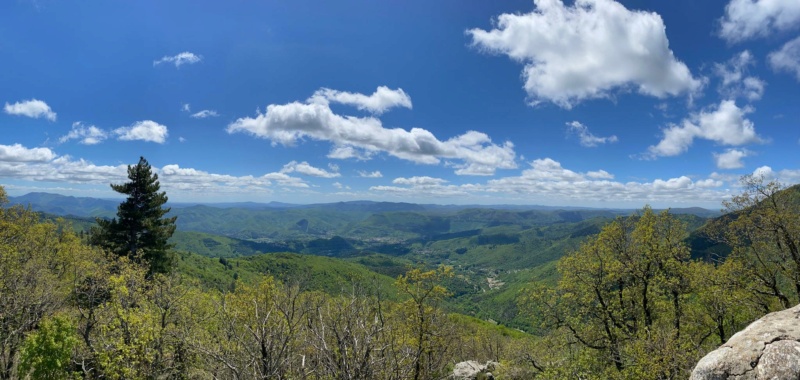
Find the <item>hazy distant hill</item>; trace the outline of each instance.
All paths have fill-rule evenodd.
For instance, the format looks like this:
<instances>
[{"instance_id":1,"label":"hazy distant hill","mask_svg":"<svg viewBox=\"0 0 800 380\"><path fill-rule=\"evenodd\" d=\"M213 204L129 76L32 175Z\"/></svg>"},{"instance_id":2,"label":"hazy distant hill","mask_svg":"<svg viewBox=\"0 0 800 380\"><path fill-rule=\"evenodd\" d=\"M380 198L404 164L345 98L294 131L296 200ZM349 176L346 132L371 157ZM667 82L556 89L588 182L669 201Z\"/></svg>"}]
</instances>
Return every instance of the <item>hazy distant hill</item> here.
<instances>
[{"instance_id":1,"label":"hazy distant hill","mask_svg":"<svg viewBox=\"0 0 800 380\"><path fill-rule=\"evenodd\" d=\"M353 201L322 204L300 205L274 202L270 203L245 202L208 204L173 203L171 215L178 215L178 230L210 233L242 239L300 240L329 239L337 235L347 238L405 240L422 238L427 239L448 234L506 225L515 225L528 228L556 223L575 223L598 217L609 218L630 214L632 210L564 208L559 209L539 206L479 206L446 206L388 202ZM44 193L31 193L23 196L11 198L12 203L30 205L34 210L57 215L72 215L82 217L114 217L119 201L114 200L67 196ZM717 216L717 212L700 208L672 209L675 214L696 215L702 217Z\"/></svg>"},{"instance_id":2,"label":"hazy distant hill","mask_svg":"<svg viewBox=\"0 0 800 380\"><path fill-rule=\"evenodd\" d=\"M102 217L115 215L121 200L113 200L84 197L77 197L39 192L34 192L22 196L14 197L9 197L10 203L22 205L26 207L30 206L33 210L58 215L71 215L85 217L93 217L98 216Z\"/></svg>"}]
</instances>

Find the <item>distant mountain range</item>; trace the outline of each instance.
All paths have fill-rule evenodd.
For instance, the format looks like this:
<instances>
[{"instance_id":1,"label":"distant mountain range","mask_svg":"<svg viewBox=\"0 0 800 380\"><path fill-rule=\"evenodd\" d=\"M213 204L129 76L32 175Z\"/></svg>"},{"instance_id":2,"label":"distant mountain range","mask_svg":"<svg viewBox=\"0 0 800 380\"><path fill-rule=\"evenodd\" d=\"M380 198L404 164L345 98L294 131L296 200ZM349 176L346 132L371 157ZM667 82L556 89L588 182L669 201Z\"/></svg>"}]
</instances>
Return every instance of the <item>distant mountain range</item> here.
<instances>
[{"instance_id":1,"label":"distant mountain range","mask_svg":"<svg viewBox=\"0 0 800 380\"><path fill-rule=\"evenodd\" d=\"M624 214L635 211L631 209L600 209L583 207L527 205L452 205L418 204L399 202L383 202L362 200L344 202L309 204L295 204L279 202L260 203L256 202L233 202L211 203L183 202L169 202L168 206L176 209L203 206L220 208L255 210L296 209L312 209L349 212L394 212L455 211L470 209L525 210L601 210ZM42 192L33 192L21 196L9 197L10 203L28 206L37 211L60 215L70 215L82 217L113 217L121 200L68 196ZM721 212L697 207L688 208L672 208L671 212L677 214L691 214L706 218L719 216Z\"/></svg>"}]
</instances>

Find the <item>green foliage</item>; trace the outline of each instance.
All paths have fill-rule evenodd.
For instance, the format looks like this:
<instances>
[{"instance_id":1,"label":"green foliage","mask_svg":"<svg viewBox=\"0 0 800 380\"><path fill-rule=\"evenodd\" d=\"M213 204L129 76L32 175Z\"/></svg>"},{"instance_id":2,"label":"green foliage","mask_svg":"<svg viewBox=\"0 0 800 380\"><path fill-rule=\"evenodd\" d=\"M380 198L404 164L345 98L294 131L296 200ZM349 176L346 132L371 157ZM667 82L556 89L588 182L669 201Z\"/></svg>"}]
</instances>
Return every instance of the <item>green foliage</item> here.
<instances>
[{"instance_id":1,"label":"green foliage","mask_svg":"<svg viewBox=\"0 0 800 380\"><path fill-rule=\"evenodd\" d=\"M164 217L171 209L162 207L168 200L165 192L159 192L160 186L157 174L153 173L148 162L142 156L136 166L128 166L128 177L130 181L123 184L111 184L111 188L119 193L128 195L127 199L119 205L116 218L109 220L97 218L98 227L93 234L93 242L102 247L118 255L128 257L135 261L143 261L148 264L151 273L164 273L170 271L171 259L168 251L172 246L167 242L174 232L176 217Z\"/></svg>"},{"instance_id":2,"label":"green foliage","mask_svg":"<svg viewBox=\"0 0 800 380\"><path fill-rule=\"evenodd\" d=\"M497 361L496 378L684 379L697 359L765 311L782 307L781 293L791 301L796 298L792 244L798 235L798 189L756 184L734 200L737 208L716 227L733 251L726 261L691 261L686 226L698 227L702 219L646 209L635 215L608 223L611 211L545 211L473 210L432 212L405 208L375 212L367 207L336 206L327 214L314 210L285 211L278 220L267 220L279 211L248 214L258 223L275 226L276 237L248 241L204 233L176 233L173 240L192 252L180 252L175 270L166 275L144 268L125 254L109 254L85 246L69 227L19 207L0 209L0 269L0 377L144 379L158 378L393 379L445 378L455 362L466 360ZM279 236L292 236L293 247L322 255L348 253L347 259L290 253L259 254L266 247L284 243ZM368 253L371 247L395 247L390 255ZM392 226L400 227L395 235L378 235ZM215 211L209 214L235 216L239 211ZM445 312L463 310L482 319ZM346 208L349 216L337 218L333 216ZM534 336L502 325L524 328Z\"/></svg>"},{"instance_id":3,"label":"green foliage","mask_svg":"<svg viewBox=\"0 0 800 380\"><path fill-rule=\"evenodd\" d=\"M567 332L585 348L596 352L601 367L614 369L604 375L610 378L639 378L646 373L652 378L671 378L690 367L697 354L691 347L698 347L703 340L700 336L692 334L690 322L686 315L687 301L691 288L689 272L689 251L683 240L686 234L684 225L667 212L656 214L646 207L639 216L620 218L603 228L599 235L583 244L578 251L561 259L557 267L562 276L555 289L540 287L531 290L527 299L531 314L545 317L544 325Z\"/></svg>"},{"instance_id":4,"label":"green foliage","mask_svg":"<svg viewBox=\"0 0 800 380\"><path fill-rule=\"evenodd\" d=\"M59 379L78 378L78 374L71 371L71 357L75 348L79 343L75 327L69 319L63 316L57 316L42 322L37 330L26 337L22 347L20 355L19 374L22 379L29 375L31 379Z\"/></svg>"},{"instance_id":5,"label":"green foliage","mask_svg":"<svg viewBox=\"0 0 800 380\"><path fill-rule=\"evenodd\" d=\"M0 301L0 374L0 378L11 378L15 374L20 352L26 335L35 331L42 321L50 317L68 304L71 287L83 274L86 263L97 258L97 252L82 245L71 229L48 221L42 222L38 214L19 206L8 208L0 208ZM5 202L5 192L0 186L0 206Z\"/></svg>"},{"instance_id":6,"label":"green foliage","mask_svg":"<svg viewBox=\"0 0 800 380\"><path fill-rule=\"evenodd\" d=\"M765 310L783 309L800 302L800 187L796 186L788 189L776 181L767 182L761 177L749 175L742 178L744 192L724 204L736 218L722 228L723 242L734 248L728 260L736 260L741 264L742 273L754 287L755 293L759 295L759 301Z\"/></svg>"},{"instance_id":7,"label":"green foliage","mask_svg":"<svg viewBox=\"0 0 800 380\"><path fill-rule=\"evenodd\" d=\"M408 296L408 300L399 305L399 312L410 325L410 339L414 350L411 354L414 368L413 379L425 379L438 377L442 375L441 370L443 365L442 358L448 347L444 338L447 334L442 330L441 321L445 316L435 306L450 294L447 289L441 285L444 280L453 276L453 267L441 266L434 270L425 271L419 268L412 268L406 274L399 277L395 283L400 292Z\"/></svg>"}]
</instances>

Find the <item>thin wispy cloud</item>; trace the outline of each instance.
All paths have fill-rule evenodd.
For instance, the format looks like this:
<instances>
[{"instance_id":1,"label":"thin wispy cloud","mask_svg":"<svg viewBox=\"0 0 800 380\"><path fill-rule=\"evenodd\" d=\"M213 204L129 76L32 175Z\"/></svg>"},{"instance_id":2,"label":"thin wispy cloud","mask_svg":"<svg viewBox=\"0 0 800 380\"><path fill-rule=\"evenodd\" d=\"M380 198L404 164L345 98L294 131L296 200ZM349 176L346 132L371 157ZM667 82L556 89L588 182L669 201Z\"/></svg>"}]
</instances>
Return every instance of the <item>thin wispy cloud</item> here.
<instances>
[{"instance_id":1,"label":"thin wispy cloud","mask_svg":"<svg viewBox=\"0 0 800 380\"><path fill-rule=\"evenodd\" d=\"M618 141L617 135L613 135L605 137L600 137L596 136L589 131L588 127L577 121L574 121L567 123L568 133L573 134L578 136L581 146L588 147L596 147L599 145L609 143L614 143Z\"/></svg>"},{"instance_id":2,"label":"thin wispy cloud","mask_svg":"<svg viewBox=\"0 0 800 380\"><path fill-rule=\"evenodd\" d=\"M361 170L359 171L358 172L359 176L363 178L382 178L383 176L381 172L379 171L375 171L369 172Z\"/></svg>"},{"instance_id":3,"label":"thin wispy cloud","mask_svg":"<svg viewBox=\"0 0 800 380\"><path fill-rule=\"evenodd\" d=\"M59 139L59 143L64 143L73 140L78 140L79 143L86 145L93 145L101 143L108 138L108 132L93 125L86 125L81 122L74 122L69 133L63 136Z\"/></svg>"},{"instance_id":4,"label":"thin wispy cloud","mask_svg":"<svg viewBox=\"0 0 800 380\"><path fill-rule=\"evenodd\" d=\"M780 49L769 54L768 58L770 65L775 72L785 72L794 76L798 82L800 79L800 37L798 37L784 44Z\"/></svg>"},{"instance_id":5,"label":"thin wispy cloud","mask_svg":"<svg viewBox=\"0 0 800 380\"><path fill-rule=\"evenodd\" d=\"M340 177L340 173L328 171L324 169L318 168L311 165L307 162L302 162L292 161L283 166L280 172L283 173L297 173L309 176L324 178L333 178Z\"/></svg>"},{"instance_id":6,"label":"thin wispy cloud","mask_svg":"<svg viewBox=\"0 0 800 380\"><path fill-rule=\"evenodd\" d=\"M175 67L178 68L183 65L190 64L194 64L200 62L203 57L190 52L183 52L172 56L165 56L157 60L152 61L154 67L165 63L169 63L174 64Z\"/></svg>"},{"instance_id":7,"label":"thin wispy cloud","mask_svg":"<svg viewBox=\"0 0 800 380\"><path fill-rule=\"evenodd\" d=\"M190 115L190 117L198 119L202 119L212 117L216 117L220 115L215 111L213 110L203 110Z\"/></svg>"}]
</instances>

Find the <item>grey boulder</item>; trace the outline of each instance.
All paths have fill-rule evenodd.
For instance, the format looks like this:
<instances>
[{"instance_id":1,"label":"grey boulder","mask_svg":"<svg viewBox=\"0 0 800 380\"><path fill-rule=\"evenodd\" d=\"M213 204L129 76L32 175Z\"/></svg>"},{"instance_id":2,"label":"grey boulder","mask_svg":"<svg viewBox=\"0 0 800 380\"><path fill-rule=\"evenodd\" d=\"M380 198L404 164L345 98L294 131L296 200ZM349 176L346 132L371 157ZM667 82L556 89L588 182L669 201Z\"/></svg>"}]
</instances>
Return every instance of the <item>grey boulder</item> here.
<instances>
[{"instance_id":1,"label":"grey boulder","mask_svg":"<svg viewBox=\"0 0 800 380\"><path fill-rule=\"evenodd\" d=\"M750 325L730 338L725 344L708 354L699 361L691 375L691 380L750 380L785 379L800 380L800 304L792 308L768 314Z\"/></svg>"}]
</instances>

